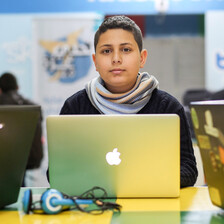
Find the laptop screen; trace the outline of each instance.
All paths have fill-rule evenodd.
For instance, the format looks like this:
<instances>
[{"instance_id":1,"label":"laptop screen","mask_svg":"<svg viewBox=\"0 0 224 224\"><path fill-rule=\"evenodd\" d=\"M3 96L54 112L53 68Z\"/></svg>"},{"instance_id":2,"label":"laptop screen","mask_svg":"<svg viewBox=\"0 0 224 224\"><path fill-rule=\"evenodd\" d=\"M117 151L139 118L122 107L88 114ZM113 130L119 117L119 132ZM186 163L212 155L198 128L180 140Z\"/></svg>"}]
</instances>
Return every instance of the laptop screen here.
<instances>
[{"instance_id":1,"label":"laptop screen","mask_svg":"<svg viewBox=\"0 0 224 224\"><path fill-rule=\"evenodd\" d=\"M211 200L213 204L219 207L224 208L224 119L224 99L219 101L210 101L192 102L190 106L191 110L191 115L198 146L199 147L202 160L205 177L205 181L208 186L209 191Z\"/></svg>"},{"instance_id":2,"label":"laptop screen","mask_svg":"<svg viewBox=\"0 0 224 224\"><path fill-rule=\"evenodd\" d=\"M3 207L12 203L16 202L21 184L23 179L30 150L37 123L40 116L40 106L17 106L0 106L0 181L0 207Z\"/></svg>"}]
</instances>

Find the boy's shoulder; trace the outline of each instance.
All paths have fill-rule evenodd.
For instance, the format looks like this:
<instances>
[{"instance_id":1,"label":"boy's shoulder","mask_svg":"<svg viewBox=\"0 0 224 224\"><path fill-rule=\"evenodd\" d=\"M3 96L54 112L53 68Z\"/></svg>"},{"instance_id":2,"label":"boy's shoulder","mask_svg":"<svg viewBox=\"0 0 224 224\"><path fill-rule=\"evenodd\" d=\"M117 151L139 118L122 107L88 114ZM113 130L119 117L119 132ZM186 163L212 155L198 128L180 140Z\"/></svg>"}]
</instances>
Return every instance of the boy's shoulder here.
<instances>
[{"instance_id":1,"label":"boy's shoulder","mask_svg":"<svg viewBox=\"0 0 224 224\"><path fill-rule=\"evenodd\" d=\"M179 103L179 102L174 96L167 92L163 90L157 89L156 88L153 92L153 93L152 97L155 98L159 99L160 100L166 102L164 101L169 101Z\"/></svg>"},{"instance_id":2,"label":"boy's shoulder","mask_svg":"<svg viewBox=\"0 0 224 224\"><path fill-rule=\"evenodd\" d=\"M76 100L74 101L87 100L88 98L88 96L85 89L82 89L78 91L72 95L66 100L69 101L73 101Z\"/></svg>"},{"instance_id":3,"label":"boy's shoulder","mask_svg":"<svg viewBox=\"0 0 224 224\"><path fill-rule=\"evenodd\" d=\"M60 112L60 114L95 114L99 113L91 103L85 89L81 89L83 90L80 90L68 98L66 100Z\"/></svg>"},{"instance_id":4,"label":"boy's shoulder","mask_svg":"<svg viewBox=\"0 0 224 224\"><path fill-rule=\"evenodd\" d=\"M145 108L146 110L146 108L152 112L155 113L175 112L176 111L182 110L182 106L180 102L173 96L167 92L163 90L157 89L156 88L153 92L151 97L148 103Z\"/></svg>"}]
</instances>

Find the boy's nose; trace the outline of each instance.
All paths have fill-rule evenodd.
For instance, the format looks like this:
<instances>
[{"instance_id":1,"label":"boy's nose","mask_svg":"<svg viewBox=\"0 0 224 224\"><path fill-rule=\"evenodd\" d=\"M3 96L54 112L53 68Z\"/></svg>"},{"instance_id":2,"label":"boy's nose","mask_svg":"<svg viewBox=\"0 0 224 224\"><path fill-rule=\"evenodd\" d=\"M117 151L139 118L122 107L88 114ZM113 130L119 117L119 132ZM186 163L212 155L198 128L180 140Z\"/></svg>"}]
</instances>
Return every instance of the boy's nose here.
<instances>
[{"instance_id":1,"label":"boy's nose","mask_svg":"<svg viewBox=\"0 0 224 224\"><path fill-rule=\"evenodd\" d=\"M114 52L112 59L112 63L114 64L118 63L122 63L122 58L119 52Z\"/></svg>"}]
</instances>

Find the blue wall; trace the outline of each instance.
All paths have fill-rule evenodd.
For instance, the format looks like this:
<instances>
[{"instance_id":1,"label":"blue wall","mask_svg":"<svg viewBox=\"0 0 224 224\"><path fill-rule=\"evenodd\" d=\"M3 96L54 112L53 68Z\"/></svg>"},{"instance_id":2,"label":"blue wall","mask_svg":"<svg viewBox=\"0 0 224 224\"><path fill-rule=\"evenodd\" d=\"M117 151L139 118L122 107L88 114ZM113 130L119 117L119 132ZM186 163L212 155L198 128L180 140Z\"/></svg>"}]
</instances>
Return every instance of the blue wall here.
<instances>
[{"instance_id":1,"label":"blue wall","mask_svg":"<svg viewBox=\"0 0 224 224\"><path fill-rule=\"evenodd\" d=\"M68 12L96 12L106 14L154 14L158 13L155 7L155 2L151 0L140 1L138 0L103 0L105 1L97 0L34 0L30 1L24 0L9 0L5 1L1 1L0 13L54 13L61 12L59 13ZM212 0L208 1L204 0L178 0L169 0L168 14L202 14L209 10L224 10L224 1L220 0Z\"/></svg>"}]
</instances>

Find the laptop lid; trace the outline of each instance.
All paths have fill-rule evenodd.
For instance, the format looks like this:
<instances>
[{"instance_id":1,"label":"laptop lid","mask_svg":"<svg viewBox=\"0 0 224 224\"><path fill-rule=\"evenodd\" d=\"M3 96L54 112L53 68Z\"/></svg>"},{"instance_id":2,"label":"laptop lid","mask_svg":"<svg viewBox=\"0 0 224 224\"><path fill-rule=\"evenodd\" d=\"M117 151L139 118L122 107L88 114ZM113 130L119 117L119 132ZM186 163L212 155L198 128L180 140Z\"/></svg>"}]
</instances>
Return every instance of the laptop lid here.
<instances>
[{"instance_id":1,"label":"laptop lid","mask_svg":"<svg viewBox=\"0 0 224 224\"><path fill-rule=\"evenodd\" d=\"M219 207L224 208L224 119L224 100L217 101L210 101L192 102L190 106L191 111L191 115L198 146L200 150L206 182L208 186L210 197L213 204Z\"/></svg>"},{"instance_id":2,"label":"laptop lid","mask_svg":"<svg viewBox=\"0 0 224 224\"><path fill-rule=\"evenodd\" d=\"M36 127L40 114L40 106L7 106L3 105L5 106L0 106L0 208L15 202L17 201L18 196L20 188L24 175L29 154L32 142Z\"/></svg>"},{"instance_id":3,"label":"laptop lid","mask_svg":"<svg viewBox=\"0 0 224 224\"><path fill-rule=\"evenodd\" d=\"M95 186L103 187L107 192L109 197L175 197L179 196L180 184L180 130L179 117L173 114L165 115L160 115L65 115L51 116L47 117L47 131L49 162L49 170L50 186L70 195L79 195Z\"/></svg>"}]
</instances>

